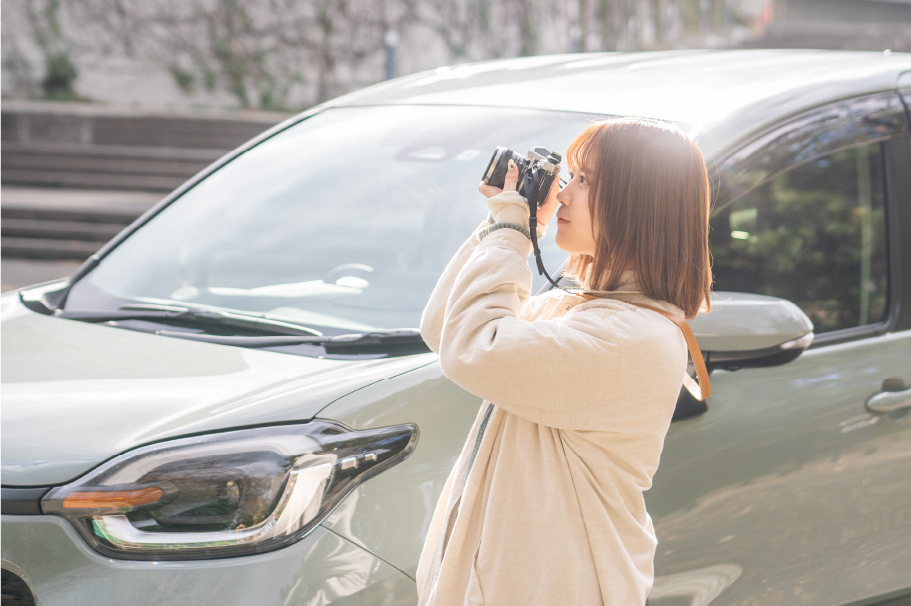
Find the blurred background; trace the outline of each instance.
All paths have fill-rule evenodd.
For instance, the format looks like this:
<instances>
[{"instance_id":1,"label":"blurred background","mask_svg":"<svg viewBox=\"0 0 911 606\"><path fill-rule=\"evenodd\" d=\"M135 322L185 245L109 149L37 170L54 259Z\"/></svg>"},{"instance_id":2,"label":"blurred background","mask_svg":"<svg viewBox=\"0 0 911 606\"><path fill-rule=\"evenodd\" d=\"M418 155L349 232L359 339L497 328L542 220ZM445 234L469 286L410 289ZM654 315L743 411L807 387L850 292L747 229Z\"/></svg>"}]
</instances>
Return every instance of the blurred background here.
<instances>
[{"instance_id":1,"label":"blurred background","mask_svg":"<svg viewBox=\"0 0 911 606\"><path fill-rule=\"evenodd\" d=\"M65 276L133 219L189 177L227 151L292 114L337 95L394 77L457 63L530 55L605 51L634 52L694 48L812 48L911 51L911 0L569 0L561 2L538 0L4 0L0 6L2 83L2 290Z\"/></svg>"}]
</instances>

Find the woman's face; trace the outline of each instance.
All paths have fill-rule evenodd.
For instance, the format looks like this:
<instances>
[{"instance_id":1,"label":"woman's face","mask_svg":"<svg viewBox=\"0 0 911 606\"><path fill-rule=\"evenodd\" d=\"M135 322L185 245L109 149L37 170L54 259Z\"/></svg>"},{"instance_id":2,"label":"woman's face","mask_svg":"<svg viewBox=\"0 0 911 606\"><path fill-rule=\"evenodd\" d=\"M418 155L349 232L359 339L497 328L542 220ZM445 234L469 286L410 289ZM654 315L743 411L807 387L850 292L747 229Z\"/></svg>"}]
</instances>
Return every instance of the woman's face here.
<instances>
[{"instance_id":1,"label":"woman's face","mask_svg":"<svg viewBox=\"0 0 911 606\"><path fill-rule=\"evenodd\" d=\"M570 167L569 173L570 181L556 196L560 206L556 212L558 229L556 239L557 246L563 250L570 253L595 256L596 245L592 220L589 203L589 195L590 191L589 182L590 175L583 169L576 167Z\"/></svg>"}]
</instances>

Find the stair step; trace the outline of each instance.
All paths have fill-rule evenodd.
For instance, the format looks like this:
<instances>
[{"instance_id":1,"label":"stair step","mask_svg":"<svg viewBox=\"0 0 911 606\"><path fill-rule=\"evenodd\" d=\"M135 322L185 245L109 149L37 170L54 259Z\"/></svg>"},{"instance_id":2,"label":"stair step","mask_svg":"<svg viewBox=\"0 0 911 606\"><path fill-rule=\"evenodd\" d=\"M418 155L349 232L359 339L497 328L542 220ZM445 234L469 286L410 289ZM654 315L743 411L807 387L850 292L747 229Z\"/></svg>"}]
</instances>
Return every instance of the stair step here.
<instances>
[{"instance_id":1,"label":"stair step","mask_svg":"<svg viewBox=\"0 0 911 606\"><path fill-rule=\"evenodd\" d=\"M6 155L43 157L54 156L110 158L115 160L124 158L152 160L201 162L211 162L222 156L228 150L186 147L163 147L116 145L93 145L66 143L3 141L2 152Z\"/></svg>"},{"instance_id":2,"label":"stair step","mask_svg":"<svg viewBox=\"0 0 911 606\"><path fill-rule=\"evenodd\" d=\"M4 141L0 160L3 164L2 181L5 185L115 189L167 192L174 189L223 155L225 150L184 148L136 147L117 145L87 145L68 143L22 143L14 141Z\"/></svg>"},{"instance_id":3,"label":"stair step","mask_svg":"<svg viewBox=\"0 0 911 606\"><path fill-rule=\"evenodd\" d=\"M128 224L161 200L161 194L156 192L144 192L80 189L3 187L0 215L4 219L27 219Z\"/></svg>"},{"instance_id":4,"label":"stair step","mask_svg":"<svg viewBox=\"0 0 911 606\"><path fill-rule=\"evenodd\" d=\"M3 236L0 240L0 254L9 258L63 259L84 260L102 247L99 243L74 240L61 240L18 238Z\"/></svg>"},{"instance_id":5,"label":"stair step","mask_svg":"<svg viewBox=\"0 0 911 606\"><path fill-rule=\"evenodd\" d=\"M123 175L109 174L90 174L77 172L61 171L50 172L42 170L8 168L4 166L3 173L3 183L44 187L62 187L112 189L121 189L135 191L145 191L168 192L176 188L186 181L184 177Z\"/></svg>"},{"instance_id":6,"label":"stair step","mask_svg":"<svg viewBox=\"0 0 911 606\"><path fill-rule=\"evenodd\" d=\"M69 221L56 221L29 219L4 219L2 223L2 237L38 239L76 240L103 244L124 229L124 225L112 223Z\"/></svg>"},{"instance_id":7,"label":"stair step","mask_svg":"<svg viewBox=\"0 0 911 606\"><path fill-rule=\"evenodd\" d=\"M266 130L274 124L280 121L281 117L275 117L264 121L248 122L231 119L227 120L190 118L186 119L170 116L163 119L151 120L144 118L95 117L93 128L93 143L98 144L114 144L144 146L179 147L206 147L230 149Z\"/></svg>"},{"instance_id":8,"label":"stair step","mask_svg":"<svg viewBox=\"0 0 911 606\"><path fill-rule=\"evenodd\" d=\"M0 211L0 218L2 218L4 233L9 226L9 222L20 220L27 221L71 222L89 224L117 225L121 229L135 220L142 213L131 209L111 210L102 207L94 208L77 208L53 207L43 208L8 206L4 205Z\"/></svg>"},{"instance_id":9,"label":"stair step","mask_svg":"<svg viewBox=\"0 0 911 606\"><path fill-rule=\"evenodd\" d=\"M239 111L196 111L184 112L168 110L162 112L76 103L58 103L29 100L4 100L1 114L4 139L8 140L89 143L97 145L116 145L191 148L231 149L292 116L286 113Z\"/></svg>"},{"instance_id":10,"label":"stair step","mask_svg":"<svg viewBox=\"0 0 911 606\"><path fill-rule=\"evenodd\" d=\"M207 166L210 162L197 160L191 161L132 158L113 158L93 155L75 156L53 154L43 155L12 154L4 151L1 157L5 175L8 170L39 170L53 172L58 171L129 175L171 176L185 179L197 173ZM9 179L4 176L4 181Z\"/></svg>"}]
</instances>

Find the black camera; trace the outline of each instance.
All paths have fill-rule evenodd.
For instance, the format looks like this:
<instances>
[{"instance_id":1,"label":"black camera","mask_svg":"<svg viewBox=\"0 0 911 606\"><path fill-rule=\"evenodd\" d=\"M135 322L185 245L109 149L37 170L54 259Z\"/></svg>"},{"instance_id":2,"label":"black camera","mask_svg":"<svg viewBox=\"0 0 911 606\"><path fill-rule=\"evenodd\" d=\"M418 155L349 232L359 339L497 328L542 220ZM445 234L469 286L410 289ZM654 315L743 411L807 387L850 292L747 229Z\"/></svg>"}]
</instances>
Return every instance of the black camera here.
<instances>
[{"instance_id":1,"label":"black camera","mask_svg":"<svg viewBox=\"0 0 911 606\"><path fill-rule=\"evenodd\" d=\"M498 146L495 151L484 173L483 182L496 187L503 188L509 160L512 159L517 165L519 172L519 178L517 186L518 193L524 196L530 205L535 204L539 207L544 205L551 187L559 172L559 166L562 160L561 155L541 147L533 147L523 156L508 148Z\"/></svg>"}]
</instances>

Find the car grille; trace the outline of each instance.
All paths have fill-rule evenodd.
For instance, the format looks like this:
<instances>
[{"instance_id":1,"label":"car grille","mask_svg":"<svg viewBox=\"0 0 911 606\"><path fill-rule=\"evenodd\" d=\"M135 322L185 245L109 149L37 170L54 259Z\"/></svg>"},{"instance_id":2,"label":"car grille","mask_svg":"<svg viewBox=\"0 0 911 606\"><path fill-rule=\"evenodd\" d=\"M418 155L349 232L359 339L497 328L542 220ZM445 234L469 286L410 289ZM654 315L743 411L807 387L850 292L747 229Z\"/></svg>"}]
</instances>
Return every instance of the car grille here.
<instances>
[{"instance_id":1,"label":"car grille","mask_svg":"<svg viewBox=\"0 0 911 606\"><path fill-rule=\"evenodd\" d=\"M35 601L32 593L25 581L15 574L3 568L2 573L2 586L0 586L0 606L35 606Z\"/></svg>"}]
</instances>

